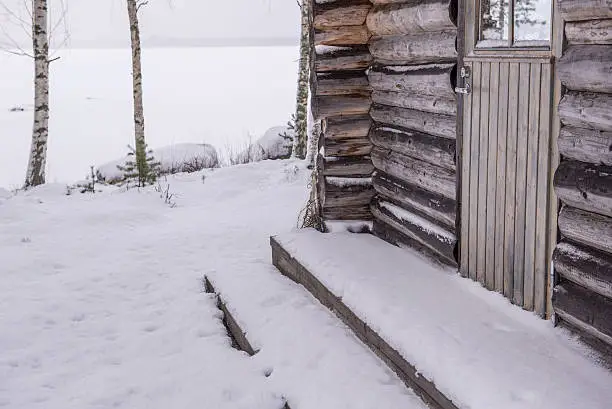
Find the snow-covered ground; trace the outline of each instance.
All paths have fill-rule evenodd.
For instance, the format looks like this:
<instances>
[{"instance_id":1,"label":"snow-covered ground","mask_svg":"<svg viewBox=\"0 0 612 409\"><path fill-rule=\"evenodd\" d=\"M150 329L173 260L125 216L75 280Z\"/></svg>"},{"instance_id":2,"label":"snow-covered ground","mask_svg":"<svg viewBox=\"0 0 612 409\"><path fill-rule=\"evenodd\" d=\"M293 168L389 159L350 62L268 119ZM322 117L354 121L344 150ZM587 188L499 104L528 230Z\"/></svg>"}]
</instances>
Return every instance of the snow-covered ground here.
<instances>
[{"instance_id":1,"label":"snow-covered ground","mask_svg":"<svg viewBox=\"0 0 612 409\"><path fill-rule=\"evenodd\" d=\"M297 70L297 47L224 48L172 48L144 49L143 55L144 102L148 145L153 148L182 143L209 143L222 153L228 145L241 146L249 139L256 140L270 127L287 123L295 105L295 81ZM85 177L91 165L98 165L121 157L128 152L126 145L133 144L133 136L130 50L126 49L73 49L58 52L60 59L51 65L51 111L48 168L48 181L72 182ZM26 58L0 53L0 186L7 188L21 186L25 176L32 124L32 61ZM24 107L25 112L9 112L13 107Z\"/></svg>"},{"instance_id":2,"label":"snow-covered ground","mask_svg":"<svg viewBox=\"0 0 612 409\"><path fill-rule=\"evenodd\" d=\"M138 409L197 408L280 409L285 398L298 409L368 409L379 406L389 409L425 409L412 392L323 307L303 289L277 273L270 263L269 235L291 230L309 194L306 188L310 173L299 163L288 161L269 161L167 177L177 207L170 208L152 187L140 191L105 188L103 193L65 195L66 186L50 184L7 198L9 192L0 190L0 384L0 406L13 409L122 408ZM251 290L243 295L252 310L240 311L258 319L252 341L262 350L252 358L231 348L212 296L203 292L202 279L205 274Z\"/></svg>"}]
</instances>

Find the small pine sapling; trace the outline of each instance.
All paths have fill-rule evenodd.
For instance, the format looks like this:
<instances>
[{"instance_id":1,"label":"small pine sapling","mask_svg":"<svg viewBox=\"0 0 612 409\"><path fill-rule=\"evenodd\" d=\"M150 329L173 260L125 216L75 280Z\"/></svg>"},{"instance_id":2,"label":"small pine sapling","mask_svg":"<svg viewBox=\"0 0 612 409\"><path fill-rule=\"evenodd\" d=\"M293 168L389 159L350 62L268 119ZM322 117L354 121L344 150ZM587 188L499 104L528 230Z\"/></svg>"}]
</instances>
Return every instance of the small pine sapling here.
<instances>
[{"instance_id":1,"label":"small pine sapling","mask_svg":"<svg viewBox=\"0 0 612 409\"><path fill-rule=\"evenodd\" d=\"M295 114L291 114L291 118L287 123L287 129L278 135L285 141L285 145L288 149L288 154L285 156L279 158L281 159L286 159L290 158L292 153L293 147L293 141L296 131L296 127L295 123L296 121ZM293 135L289 134L287 130L292 131Z\"/></svg>"},{"instance_id":2,"label":"small pine sapling","mask_svg":"<svg viewBox=\"0 0 612 409\"><path fill-rule=\"evenodd\" d=\"M144 142L138 143L136 149L129 145L128 159L124 165L117 165L117 169L124 173L124 181L128 183L131 181L136 181L137 187L142 187L154 184L157 180L160 173L161 163L155 160L153 153Z\"/></svg>"}]
</instances>

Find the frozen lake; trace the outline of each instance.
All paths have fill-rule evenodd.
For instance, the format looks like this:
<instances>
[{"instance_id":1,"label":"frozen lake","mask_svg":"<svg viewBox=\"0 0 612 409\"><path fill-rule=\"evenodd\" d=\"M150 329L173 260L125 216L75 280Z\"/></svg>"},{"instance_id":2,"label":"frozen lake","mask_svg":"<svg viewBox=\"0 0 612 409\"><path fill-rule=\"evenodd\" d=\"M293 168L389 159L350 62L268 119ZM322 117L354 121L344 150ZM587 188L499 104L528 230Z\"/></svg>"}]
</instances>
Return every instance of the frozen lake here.
<instances>
[{"instance_id":1,"label":"frozen lake","mask_svg":"<svg viewBox=\"0 0 612 409\"><path fill-rule=\"evenodd\" d=\"M144 49L143 54L143 70L145 117L148 145L153 148L183 142L207 142L224 151L228 145L241 146L251 138L255 139L272 126L285 124L294 110L297 67L297 47L218 48ZM59 52L61 58L51 65L51 112L47 175L47 182L72 182L85 176L91 165L97 165L123 156L127 151L126 145L133 144L131 73L131 53L129 49L74 49ZM14 188L23 184L29 151L32 120L32 64L30 59L0 53L0 187ZM26 112L9 112L15 106L26 107Z\"/></svg>"}]
</instances>

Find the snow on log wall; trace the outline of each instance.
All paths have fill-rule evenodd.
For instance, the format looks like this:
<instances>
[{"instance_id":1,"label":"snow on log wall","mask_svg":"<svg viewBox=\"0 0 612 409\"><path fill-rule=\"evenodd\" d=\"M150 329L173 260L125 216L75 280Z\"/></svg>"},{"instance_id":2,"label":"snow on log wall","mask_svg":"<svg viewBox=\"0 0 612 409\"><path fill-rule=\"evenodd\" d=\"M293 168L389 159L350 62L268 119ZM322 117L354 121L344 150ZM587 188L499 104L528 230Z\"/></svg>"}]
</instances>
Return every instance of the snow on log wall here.
<instances>
[{"instance_id":1,"label":"snow on log wall","mask_svg":"<svg viewBox=\"0 0 612 409\"><path fill-rule=\"evenodd\" d=\"M317 158L318 187L322 216L325 221L340 220L368 220L372 218L369 205L374 193L371 181L373 168L370 156L372 145L368 137L371 125L369 113L371 105L371 91L366 73L373 60L367 45L370 34L365 22L372 5L368 0L316 0L314 7L314 21L315 41L313 111L316 118L322 120L322 134L319 154Z\"/></svg>"},{"instance_id":2,"label":"snow on log wall","mask_svg":"<svg viewBox=\"0 0 612 409\"><path fill-rule=\"evenodd\" d=\"M558 144L562 160L555 176L555 191L562 204L559 220L559 228L562 238L555 250L553 259L558 279L553 293L553 305L559 323L581 334L585 340L604 352L607 356L612 356L612 8L609 1L593 0L558 0L559 10L566 23L565 30L566 45L563 55L557 63L557 73L566 92L559 105L559 113L562 124Z\"/></svg>"},{"instance_id":3,"label":"snow on log wall","mask_svg":"<svg viewBox=\"0 0 612 409\"><path fill-rule=\"evenodd\" d=\"M457 105L452 80L456 72L456 2L443 0L406 1L372 0L374 6L367 17L367 26L372 35L369 42L369 49L373 59L372 67L368 72L369 84L372 89L372 106L370 113L373 123L369 133L373 146L371 157L375 168L373 183L376 194L371 204L375 234L390 242L415 248L447 264L456 265L456 197L457 193L456 166L456 125Z\"/></svg>"}]
</instances>

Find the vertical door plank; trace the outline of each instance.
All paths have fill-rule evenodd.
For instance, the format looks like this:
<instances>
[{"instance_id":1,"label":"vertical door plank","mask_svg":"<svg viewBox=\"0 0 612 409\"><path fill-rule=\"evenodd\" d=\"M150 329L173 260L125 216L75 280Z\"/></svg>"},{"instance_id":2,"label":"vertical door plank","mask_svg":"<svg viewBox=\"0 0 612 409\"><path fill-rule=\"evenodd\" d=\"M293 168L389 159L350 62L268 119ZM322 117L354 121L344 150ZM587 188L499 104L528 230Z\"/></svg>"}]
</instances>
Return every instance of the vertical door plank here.
<instances>
[{"instance_id":1,"label":"vertical door plank","mask_svg":"<svg viewBox=\"0 0 612 409\"><path fill-rule=\"evenodd\" d=\"M541 78L540 122L539 127L538 162L536 212L536 240L537 249L535 255L535 280L534 309L537 314L544 317L546 313L548 276L548 260L550 256L548 249L548 243L550 239L548 235L548 213L549 205L548 201L550 164L549 160L551 149L551 117L552 85L551 66L548 62L542 65Z\"/></svg>"},{"instance_id":2,"label":"vertical door plank","mask_svg":"<svg viewBox=\"0 0 612 409\"><path fill-rule=\"evenodd\" d=\"M537 244L535 240L536 232L536 204L538 169L538 151L540 131L539 127L540 123L540 102L541 76L541 63L532 63L530 67L529 121L528 123L529 127L527 138L526 189L525 234L524 247L525 245L524 278L524 294L523 307L528 310L532 311L534 307L535 271L535 254ZM545 251L545 248L538 248L538 251Z\"/></svg>"},{"instance_id":3,"label":"vertical door plank","mask_svg":"<svg viewBox=\"0 0 612 409\"><path fill-rule=\"evenodd\" d=\"M489 114L488 143L487 197L486 200L486 262L486 288L493 290L495 287L495 252L496 222L495 218L496 214L497 168L498 124L499 111L498 107L499 95L499 62L491 63L490 71Z\"/></svg>"},{"instance_id":4,"label":"vertical door plank","mask_svg":"<svg viewBox=\"0 0 612 409\"><path fill-rule=\"evenodd\" d=\"M472 75L473 81L471 142L470 163L470 202L469 221L470 225L469 234L469 270L470 278L476 281L477 261L479 251L478 246L478 234L477 230L478 224L478 188L479 182L478 173L479 155L480 107L481 103L480 99L481 89L481 63L475 62L473 65L473 71Z\"/></svg>"},{"instance_id":5,"label":"vertical door plank","mask_svg":"<svg viewBox=\"0 0 612 409\"><path fill-rule=\"evenodd\" d=\"M477 280L485 286L486 269L487 241L487 213L488 167L488 142L490 91L490 62L482 62L480 90L480 127L479 158L478 171L479 175L478 184L478 245L477 268Z\"/></svg>"},{"instance_id":6,"label":"vertical door plank","mask_svg":"<svg viewBox=\"0 0 612 409\"><path fill-rule=\"evenodd\" d=\"M508 100L509 78L509 63L502 62L499 67L498 123L497 138L497 167L496 174L497 178L496 185L495 212L495 289L499 293L504 293L504 238L505 230L504 222L505 218L506 184L506 147L508 135Z\"/></svg>"},{"instance_id":7,"label":"vertical door plank","mask_svg":"<svg viewBox=\"0 0 612 409\"><path fill-rule=\"evenodd\" d=\"M461 236L460 247L461 251L460 272L463 277L468 277L470 269L469 266L469 256L470 248L469 243L470 219L469 215L470 205L470 182L471 176L470 172L471 158L471 131L472 109L472 97L473 93L463 96L459 96L459 98L464 98L463 126L462 141L462 154L461 185ZM467 62L466 66L473 72L473 66Z\"/></svg>"},{"instance_id":8,"label":"vertical door plank","mask_svg":"<svg viewBox=\"0 0 612 409\"><path fill-rule=\"evenodd\" d=\"M508 122L508 130L506 150L506 188L504 228L505 229L504 240L504 295L511 300L513 299L514 285L514 257L515 239L514 235L515 223L516 166L517 150L518 114L517 109L519 93L519 63L510 63L509 72Z\"/></svg>"},{"instance_id":9,"label":"vertical door plank","mask_svg":"<svg viewBox=\"0 0 612 409\"><path fill-rule=\"evenodd\" d=\"M530 63L520 63L519 70L519 86L518 121L516 169L516 196L514 246L514 291L513 300L515 304L522 306L524 299L524 276L525 222L526 188L526 175L529 110L530 102L529 98L530 82Z\"/></svg>"}]
</instances>

